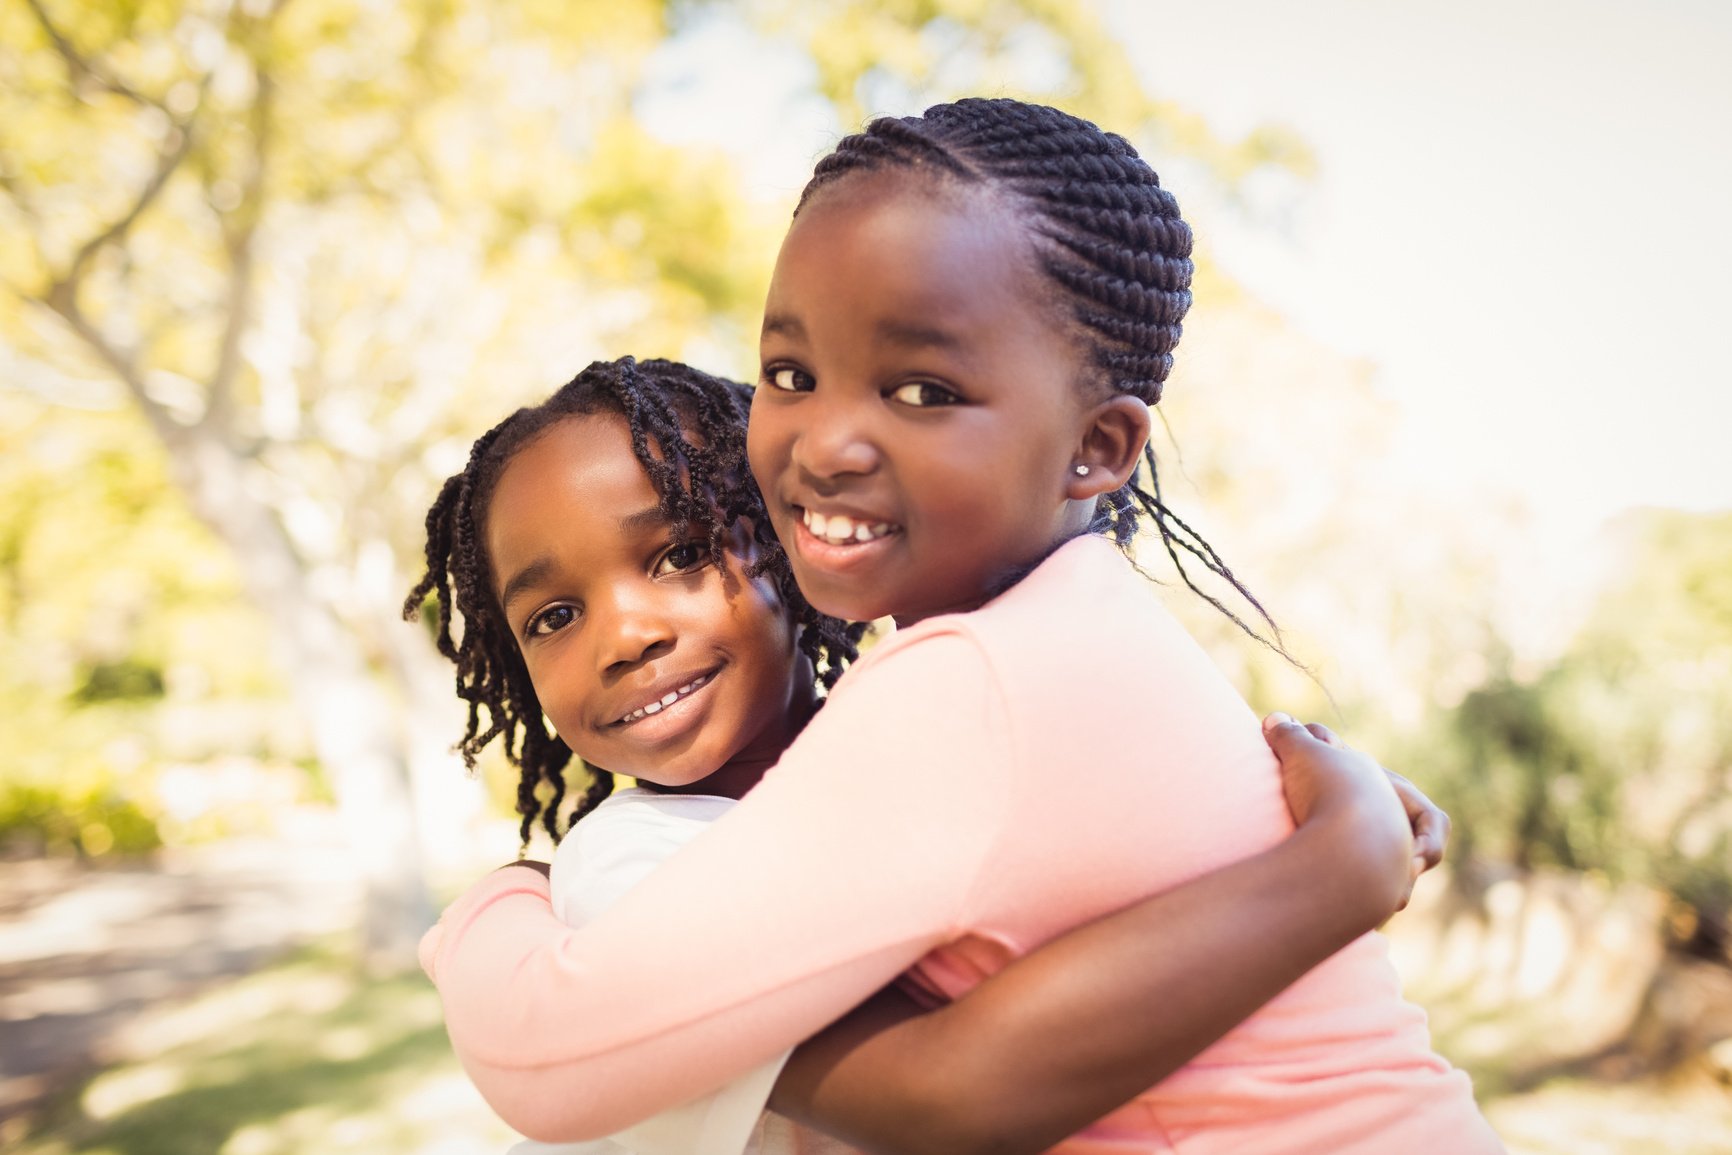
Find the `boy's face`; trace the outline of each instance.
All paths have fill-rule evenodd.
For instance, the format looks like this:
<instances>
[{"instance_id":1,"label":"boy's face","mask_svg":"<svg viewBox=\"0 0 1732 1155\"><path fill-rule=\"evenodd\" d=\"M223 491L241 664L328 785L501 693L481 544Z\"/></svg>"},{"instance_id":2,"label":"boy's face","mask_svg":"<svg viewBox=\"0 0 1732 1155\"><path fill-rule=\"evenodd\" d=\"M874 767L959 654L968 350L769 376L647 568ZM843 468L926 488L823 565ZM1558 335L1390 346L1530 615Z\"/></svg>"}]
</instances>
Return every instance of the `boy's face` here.
<instances>
[{"instance_id":1,"label":"boy's face","mask_svg":"<svg viewBox=\"0 0 1732 1155\"><path fill-rule=\"evenodd\" d=\"M747 578L741 559L729 551L725 571L711 565L703 536L675 537L660 512L657 494L631 449L626 422L614 414L561 419L519 450L499 477L488 511L485 538L494 586L541 703L558 734L577 755L594 766L668 787L739 796L776 760L810 713L814 689L796 656L794 626L768 580Z\"/></svg>"}]
</instances>

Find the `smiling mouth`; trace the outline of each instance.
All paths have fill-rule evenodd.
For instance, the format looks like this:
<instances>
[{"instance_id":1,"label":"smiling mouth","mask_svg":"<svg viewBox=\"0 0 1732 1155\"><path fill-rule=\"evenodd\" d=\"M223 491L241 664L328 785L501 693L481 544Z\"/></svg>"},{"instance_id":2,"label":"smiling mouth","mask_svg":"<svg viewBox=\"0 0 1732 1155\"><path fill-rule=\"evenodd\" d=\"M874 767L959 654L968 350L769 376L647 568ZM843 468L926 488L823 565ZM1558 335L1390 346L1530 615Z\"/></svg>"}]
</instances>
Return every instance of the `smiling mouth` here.
<instances>
[{"instance_id":1,"label":"smiling mouth","mask_svg":"<svg viewBox=\"0 0 1732 1155\"><path fill-rule=\"evenodd\" d=\"M710 683L716 675L717 671L710 671L697 677L656 699L622 716L612 724L618 726L627 725L657 714Z\"/></svg>"},{"instance_id":2,"label":"smiling mouth","mask_svg":"<svg viewBox=\"0 0 1732 1155\"><path fill-rule=\"evenodd\" d=\"M839 546L863 544L901 532L902 527L893 523L872 521L841 514L827 516L806 507L797 507L804 528L814 537L830 545Z\"/></svg>"}]
</instances>

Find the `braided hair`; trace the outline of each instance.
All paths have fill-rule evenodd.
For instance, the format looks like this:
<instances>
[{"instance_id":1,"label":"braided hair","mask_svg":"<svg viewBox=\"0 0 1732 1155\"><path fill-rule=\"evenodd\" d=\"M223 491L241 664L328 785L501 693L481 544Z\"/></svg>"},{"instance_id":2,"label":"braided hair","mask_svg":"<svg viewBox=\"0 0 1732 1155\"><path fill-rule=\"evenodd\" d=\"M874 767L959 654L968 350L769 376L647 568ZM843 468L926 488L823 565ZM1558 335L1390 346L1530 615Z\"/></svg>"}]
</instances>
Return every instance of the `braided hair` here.
<instances>
[{"instance_id":1,"label":"braided hair","mask_svg":"<svg viewBox=\"0 0 1732 1155\"><path fill-rule=\"evenodd\" d=\"M730 530L741 517L750 522L758 555L749 575L770 576L798 628L797 649L810 660L820 684L828 690L855 656L866 626L821 615L802 597L746 462L745 435L751 392L749 386L706 374L678 362L625 359L594 363L539 405L519 409L475 441L465 468L447 480L426 516L425 572L402 605L405 620L416 620L430 607L436 646L456 667L456 693L468 704L466 728L457 748L470 770L487 744L499 738L506 758L520 769L516 803L524 848L537 818L554 841L613 791L613 774L588 766L588 782L563 830L556 815L566 792L565 772L573 753L548 725L526 665L498 603L485 543L488 506L503 468L533 439L560 420L602 413L625 417L634 454L660 497L661 510L677 534L704 530L711 563L721 565ZM545 801L537 793L543 781L552 788Z\"/></svg>"},{"instance_id":2,"label":"braided hair","mask_svg":"<svg viewBox=\"0 0 1732 1155\"><path fill-rule=\"evenodd\" d=\"M982 187L1003 196L1027 228L1048 287L1086 348L1095 381L1153 407L1160 399L1190 302L1192 232L1154 171L1125 139L1057 109L1010 99L965 99L932 107L919 117L881 118L847 138L819 162L795 209L796 216L822 191L856 174L894 169L915 172L933 180ZM1126 485L1099 498L1090 531L1108 536L1128 554L1141 520L1147 516L1184 583L1255 639L1271 644L1217 598L1196 585L1184 561L1186 555L1232 585L1276 635L1272 647L1282 654L1280 631L1263 607L1206 541L1164 504L1154 449L1145 444L1143 459Z\"/></svg>"}]
</instances>

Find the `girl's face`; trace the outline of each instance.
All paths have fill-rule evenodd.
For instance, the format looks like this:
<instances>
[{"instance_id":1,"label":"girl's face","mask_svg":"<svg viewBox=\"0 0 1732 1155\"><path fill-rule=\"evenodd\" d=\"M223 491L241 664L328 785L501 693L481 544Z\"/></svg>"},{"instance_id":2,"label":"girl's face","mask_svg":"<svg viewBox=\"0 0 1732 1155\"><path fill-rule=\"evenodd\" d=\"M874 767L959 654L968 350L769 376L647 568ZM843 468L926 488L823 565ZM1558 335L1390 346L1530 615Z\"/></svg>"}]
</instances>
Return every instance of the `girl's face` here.
<instances>
[{"instance_id":1,"label":"girl's face","mask_svg":"<svg viewBox=\"0 0 1732 1155\"><path fill-rule=\"evenodd\" d=\"M595 766L675 789L703 781L703 791L738 796L754 784L810 716L814 693L809 669L796 656L794 627L767 579L749 580L741 560L730 551L724 571L710 564L703 537L675 537L660 511L657 494L633 453L623 417L602 414L562 419L520 449L499 476L488 511L485 537L494 587L544 710L559 735L578 756Z\"/></svg>"},{"instance_id":2,"label":"girl's face","mask_svg":"<svg viewBox=\"0 0 1732 1155\"><path fill-rule=\"evenodd\" d=\"M893 174L870 174L828 189L801 211L783 245L769 292L761 341L762 379L754 399L749 430L750 461L803 593L820 611L854 621L893 616L901 623L978 606L1012 571L1036 563L1056 542L1085 528L1093 503L1067 497L1086 408L1077 382L1082 369L1078 348L1053 320L1021 225L987 196Z\"/></svg>"}]
</instances>

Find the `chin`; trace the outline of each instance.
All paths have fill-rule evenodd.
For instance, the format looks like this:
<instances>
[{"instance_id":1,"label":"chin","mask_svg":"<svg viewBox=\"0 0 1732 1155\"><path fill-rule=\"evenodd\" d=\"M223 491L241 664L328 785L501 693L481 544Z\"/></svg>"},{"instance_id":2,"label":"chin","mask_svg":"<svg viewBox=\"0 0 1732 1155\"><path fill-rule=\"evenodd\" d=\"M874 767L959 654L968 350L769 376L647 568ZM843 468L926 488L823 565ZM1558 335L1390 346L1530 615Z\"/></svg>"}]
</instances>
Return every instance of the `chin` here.
<instances>
[{"instance_id":1,"label":"chin","mask_svg":"<svg viewBox=\"0 0 1732 1155\"><path fill-rule=\"evenodd\" d=\"M821 592L815 596L808 594L807 601L819 613L848 622L868 622L893 615L894 611L884 606L881 599L843 593ZM806 586L801 584L802 593L806 593Z\"/></svg>"}]
</instances>

